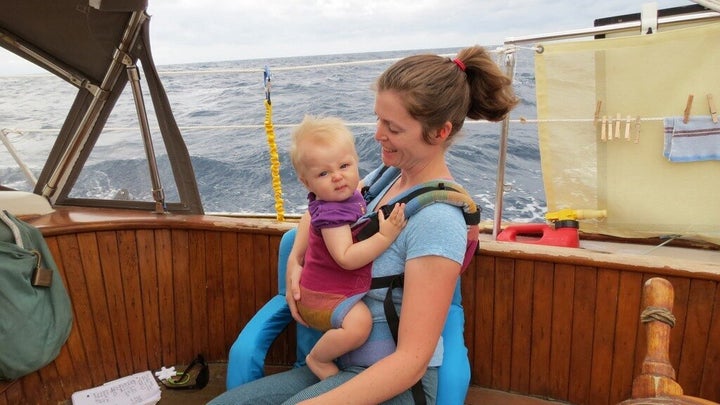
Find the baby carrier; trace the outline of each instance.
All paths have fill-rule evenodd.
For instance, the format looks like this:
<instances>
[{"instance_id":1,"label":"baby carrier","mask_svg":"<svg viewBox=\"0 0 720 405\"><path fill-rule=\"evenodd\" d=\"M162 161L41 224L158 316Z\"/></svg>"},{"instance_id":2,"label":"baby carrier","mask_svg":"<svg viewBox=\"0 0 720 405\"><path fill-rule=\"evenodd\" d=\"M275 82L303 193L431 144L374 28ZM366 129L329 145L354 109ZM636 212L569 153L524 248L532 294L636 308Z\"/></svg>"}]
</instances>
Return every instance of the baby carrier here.
<instances>
[{"instance_id":1,"label":"baby carrier","mask_svg":"<svg viewBox=\"0 0 720 405\"><path fill-rule=\"evenodd\" d=\"M385 205L379 208L387 218L396 203L405 203L405 217L409 218L415 213L426 206L435 203L444 203L454 205L461 209L468 229L468 238L464 260L460 271L465 271L478 246L479 223L481 210L463 187L453 182L444 180L435 180L418 185L403 193ZM398 338L399 318L392 300L392 289L403 287L404 278L404 274L373 278L370 289L388 288L384 300L384 312L394 340L397 345ZM370 182L363 187L362 192L366 202L370 202L399 176L399 169L383 165L377 172ZM367 214L353 226L362 227L358 232L357 239L362 240L368 238L379 230L379 222L376 210ZM422 381L418 381L412 388L413 397L416 404L426 404L425 397L422 386Z\"/></svg>"}]
</instances>

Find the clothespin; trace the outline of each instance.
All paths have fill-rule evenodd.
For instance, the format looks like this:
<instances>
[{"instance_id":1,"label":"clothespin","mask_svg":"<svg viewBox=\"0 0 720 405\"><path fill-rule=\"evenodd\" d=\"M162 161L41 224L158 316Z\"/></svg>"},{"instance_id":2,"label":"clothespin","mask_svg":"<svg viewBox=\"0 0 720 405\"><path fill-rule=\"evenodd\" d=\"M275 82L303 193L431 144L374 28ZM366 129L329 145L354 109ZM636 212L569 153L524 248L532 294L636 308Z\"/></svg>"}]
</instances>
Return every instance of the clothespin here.
<instances>
[{"instance_id":1,"label":"clothespin","mask_svg":"<svg viewBox=\"0 0 720 405\"><path fill-rule=\"evenodd\" d=\"M641 120L640 116L637 116L636 119L635 123L636 133L634 143L638 143L639 141L640 132L641 128Z\"/></svg>"},{"instance_id":2,"label":"clothespin","mask_svg":"<svg viewBox=\"0 0 720 405\"><path fill-rule=\"evenodd\" d=\"M629 141L630 139L630 134L631 120L631 116L629 115L627 115L625 125L624 137L626 141Z\"/></svg>"},{"instance_id":3,"label":"clothespin","mask_svg":"<svg viewBox=\"0 0 720 405\"><path fill-rule=\"evenodd\" d=\"M596 104L596 107L594 117L594 123L597 124L600 122L600 110L601 112L602 101L600 100L598 100Z\"/></svg>"},{"instance_id":4,"label":"clothespin","mask_svg":"<svg viewBox=\"0 0 720 405\"><path fill-rule=\"evenodd\" d=\"M620 138L620 134L621 118L621 114L619 113L616 114L615 127L615 138Z\"/></svg>"},{"instance_id":5,"label":"clothespin","mask_svg":"<svg viewBox=\"0 0 720 405\"><path fill-rule=\"evenodd\" d=\"M601 127L601 141L605 142L607 140L606 125L607 120L607 116L603 116L602 118Z\"/></svg>"},{"instance_id":6,"label":"clothespin","mask_svg":"<svg viewBox=\"0 0 720 405\"><path fill-rule=\"evenodd\" d=\"M611 141L613 138L612 116L607 121L607 130L608 134L607 135L608 141Z\"/></svg>"},{"instance_id":7,"label":"clothespin","mask_svg":"<svg viewBox=\"0 0 720 405\"><path fill-rule=\"evenodd\" d=\"M712 120L714 123L718 123L717 111L713 98L713 96L711 93L707 94L707 97L710 113Z\"/></svg>"},{"instance_id":8,"label":"clothespin","mask_svg":"<svg viewBox=\"0 0 720 405\"><path fill-rule=\"evenodd\" d=\"M683 123L687 124L689 122L689 118L691 110L693 100L694 96L695 95L691 94L688 97L686 104L686 107L684 111L683 119Z\"/></svg>"},{"instance_id":9,"label":"clothespin","mask_svg":"<svg viewBox=\"0 0 720 405\"><path fill-rule=\"evenodd\" d=\"M270 97L271 89L271 75L268 67L267 64L264 68L264 79L265 97L269 105L270 103L271 105L271 95Z\"/></svg>"}]
</instances>

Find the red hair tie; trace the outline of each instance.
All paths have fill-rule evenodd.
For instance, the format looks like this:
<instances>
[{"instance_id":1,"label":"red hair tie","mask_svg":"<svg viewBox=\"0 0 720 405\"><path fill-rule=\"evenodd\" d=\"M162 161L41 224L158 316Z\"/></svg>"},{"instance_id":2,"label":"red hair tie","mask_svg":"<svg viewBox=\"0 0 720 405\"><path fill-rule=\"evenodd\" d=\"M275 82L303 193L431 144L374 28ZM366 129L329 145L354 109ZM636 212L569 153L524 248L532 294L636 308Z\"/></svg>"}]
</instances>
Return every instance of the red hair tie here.
<instances>
[{"instance_id":1,"label":"red hair tie","mask_svg":"<svg viewBox=\"0 0 720 405\"><path fill-rule=\"evenodd\" d=\"M460 60L458 58L454 58L453 61L464 73L466 69L466 68L465 64Z\"/></svg>"}]
</instances>

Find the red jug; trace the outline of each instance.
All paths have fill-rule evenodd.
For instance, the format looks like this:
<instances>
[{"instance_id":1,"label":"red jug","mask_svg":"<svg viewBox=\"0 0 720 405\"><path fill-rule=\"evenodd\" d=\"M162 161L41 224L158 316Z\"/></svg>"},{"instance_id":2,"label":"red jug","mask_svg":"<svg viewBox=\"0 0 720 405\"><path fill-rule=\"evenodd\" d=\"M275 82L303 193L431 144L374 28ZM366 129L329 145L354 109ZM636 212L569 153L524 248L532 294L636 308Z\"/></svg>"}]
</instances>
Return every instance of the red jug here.
<instances>
[{"instance_id":1,"label":"red jug","mask_svg":"<svg viewBox=\"0 0 720 405\"><path fill-rule=\"evenodd\" d=\"M512 225L508 226L498 234L496 239L499 241L506 241L545 245L569 247L579 247L578 221L570 220L556 221L554 227L548 224L536 223Z\"/></svg>"}]
</instances>

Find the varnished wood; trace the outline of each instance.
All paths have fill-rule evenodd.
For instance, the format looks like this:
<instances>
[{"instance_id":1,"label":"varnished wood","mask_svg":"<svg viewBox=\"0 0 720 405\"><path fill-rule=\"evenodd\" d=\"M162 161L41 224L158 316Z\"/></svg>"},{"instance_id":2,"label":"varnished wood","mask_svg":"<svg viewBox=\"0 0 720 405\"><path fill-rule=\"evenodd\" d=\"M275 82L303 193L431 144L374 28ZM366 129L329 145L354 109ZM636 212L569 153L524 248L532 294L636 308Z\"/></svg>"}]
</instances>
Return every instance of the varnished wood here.
<instances>
[{"instance_id":1,"label":"varnished wood","mask_svg":"<svg viewBox=\"0 0 720 405\"><path fill-rule=\"evenodd\" d=\"M687 381L693 395L718 401L717 389L702 381L719 381L718 357L699 359L692 353L717 353L717 344L708 340L708 329L717 330L712 310L702 309L708 305L717 307L716 294L710 292L710 285L716 290L720 276L718 264L659 258L642 258L636 261L629 255L602 255L580 250L535 246L503 245L497 242L485 242L481 247L479 261L464 277L464 291L472 291L472 300L464 307L475 312L474 323L466 325L466 341L473 343L472 382L482 387L505 390L504 382L493 377L507 373L505 359L488 353L499 353L507 357L506 349L491 346L508 338L507 327L500 322L493 322L492 314L504 314L508 305L514 306L513 313L531 312L530 349L520 343L516 333L528 334L522 316L513 318L513 333L505 344L510 346L510 368L522 367L523 361L515 357L530 359L530 388L523 388L522 384L513 385L511 391L583 404L602 404L617 403L630 397L633 378L640 370L644 348L639 319L642 285L646 279L659 275L670 276L671 282L680 286L683 303L676 313L681 331L674 330L670 356L674 364L686 363L686 368L678 373L679 381ZM533 269L533 290L528 292L518 274L527 268L523 261L528 261ZM498 295L507 293L506 282L514 285L512 298ZM688 325L688 316L704 326L699 330ZM563 326L569 329L570 339L561 332ZM519 371L511 369L510 374L522 375ZM692 360L680 362L689 354Z\"/></svg>"},{"instance_id":2,"label":"varnished wood","mask_svg":"<svg viewBox=\"0 0 720 405\"><path fill-rule=\"evenodd\" d=\"M715 403L704 399L684 395L682 386L677 383L675 370L669 359L670 331L673 326L671 319L655 319L649 317L642 322L646 325L646 334L647 350L641 366L641 373L634 379L631 399L622 402L623 405L662 404L693 405L712 404ZM673 285L665 279L655 277L646 281L643 290L643 307L648 310L664 311L668 314L662 314L667 318L672 314L674 299Z\"/></svg>"},{"instance_id":3,"label":"varnished wood","mask_svg":"<svg viewBox=\"0 0 720 405\"><path fill-rule=\"evenodd\" d=\"M31 219L45 234L72 300L75 319L71 335L57 359L48 366L14 382L0 382L0 404L46 404L68 399L73 392L136 372L187 362L200 352L213 362L227 361L228 349L247 320L277 291L277 253L281 234L297 224L267 219L169 215L114 210L58 208L55 213ZM672 329L669 356L685 395L720 401L720 348L712 337L720 334L720 266L713 263L601 253L586 250L510 244L485 240L462 279L463 304L466 312L465 336L471 361L472 385L485 389L579 404L612 404L631 398L632 379L639 374L646 347L639 319L643 282L658 275L669 279L675 290L676 327ZM272 346L266 360L269 366L286 367L294 362L294 328L288 328Z\"/></svg>"},{"instance_id":4,"label":"varnished wood","mask_svg":"<svg viewBox=\"0 0 720 405\"><path fill-rule=\"evenodd\" d=\"M633 381L632 398L652 398L660 396L677 395L683 395L682 387L675 381L676 373L669 359L670 331L673 325L659 320L645 321L647 347L646 354L641 367L641 373ZM672 286L667 280L660 278L652 278L645 282L643 293L643 307L648 310L653 308L666 311L672 315L674 296Z\"/></svg>"}]
</instances>

